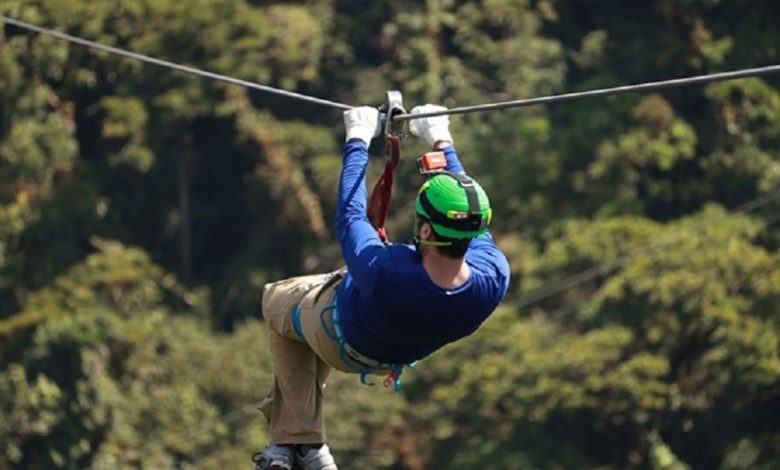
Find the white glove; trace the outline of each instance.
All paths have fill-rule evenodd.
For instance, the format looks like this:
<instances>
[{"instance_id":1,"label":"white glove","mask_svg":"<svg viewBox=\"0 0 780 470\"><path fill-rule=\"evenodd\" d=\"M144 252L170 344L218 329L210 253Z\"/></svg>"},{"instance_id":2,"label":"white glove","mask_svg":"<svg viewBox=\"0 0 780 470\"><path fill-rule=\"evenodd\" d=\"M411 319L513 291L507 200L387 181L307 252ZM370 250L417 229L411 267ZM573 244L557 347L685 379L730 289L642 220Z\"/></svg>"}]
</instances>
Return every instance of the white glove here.
<instances>
[{"instance_id":1,"label":"white glove","mask_svg":"<svg viewBox=\"0 0 780 470\"><path fill-rule=\"evenodd\" d=\"M346 141L357 138L369 145L372 138L378 136L380 128L379 123L379 113L377 109L369 106L362 106L353 108L344 112L344 120L346 131Z\"/></svg>"},{"instance_id":2,"label":"white glove","mask_svg":"<svg viewBox=\"0 0 780 470\"><path fill-rule=\"evenodd\" d=\"M409 128L412 134L422 137L432 148L436 142L445 141L452 143L453 139L449 131L449 118L446 114L440 116L426 117L411 119L409 123ZM447 109L446 107L432 104L428 104L421 106L416 106L411 111L411 115L432 112L442 111Z\"/></svg>"}]
</instances>

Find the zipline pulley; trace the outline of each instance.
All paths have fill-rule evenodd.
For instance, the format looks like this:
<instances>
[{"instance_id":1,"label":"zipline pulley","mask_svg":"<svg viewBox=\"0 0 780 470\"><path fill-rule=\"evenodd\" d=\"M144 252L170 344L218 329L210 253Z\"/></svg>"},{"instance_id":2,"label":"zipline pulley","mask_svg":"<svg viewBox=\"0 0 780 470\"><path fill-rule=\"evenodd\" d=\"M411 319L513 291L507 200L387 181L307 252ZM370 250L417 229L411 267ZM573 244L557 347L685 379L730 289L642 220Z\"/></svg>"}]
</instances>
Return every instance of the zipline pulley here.
<instances>
[{"instance_id":1,"label":"zipline pulley","mask_svg":"<svg viewBox=\"0 0 780 470\"><path fill-rule=\"evenodd\" d=\"M368 204L367 213L369 219L377 231L378 235L383 242L387 243L388 239L385 227L386 218L388 213L392 193L393 175L400 160L400 150L401 142L405 135L405 121L395 121L393 117L407 113L403 105L403 98L401 92L393 90L387 92L387 103L380 106L380 125L384 132L386 155L385 167L374 187Z\"/></svg>"},{"instance_id":2,"label":"zipline pulley","mask_svg":"<svg viewBox=\"0 0 780 470\"><path fill-rule=\"evenodd\" d=\"M407 113L403 105L403 98L401 92L396 90L387 91L387 103L380 106L380 121L386 138L392 135L400 135L402 138L405 130L405 121L397 121L392 118Z\"/></svg>"}]
</instances>

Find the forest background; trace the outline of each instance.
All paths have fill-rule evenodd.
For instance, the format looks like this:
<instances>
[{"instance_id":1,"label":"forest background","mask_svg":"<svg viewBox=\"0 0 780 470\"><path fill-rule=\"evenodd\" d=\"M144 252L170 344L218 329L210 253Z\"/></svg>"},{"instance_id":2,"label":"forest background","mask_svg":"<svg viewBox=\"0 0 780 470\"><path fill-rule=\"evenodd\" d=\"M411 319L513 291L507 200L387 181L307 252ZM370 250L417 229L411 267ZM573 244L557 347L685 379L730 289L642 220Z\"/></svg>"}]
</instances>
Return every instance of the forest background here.
<instances>
[{"instance_id":1,"label":"forest background","mask_svg":"<svg viewBox=\"0 0 780 470\"><path fill-rule=\"evenodd\" d=\"M402 393L359 385L356 377L333 373L327 399L329 442L342 469L594 468L780 469L780 253L780 78L774 76L453 117L451 126L463 163L488 191L496 214L492 232L510 260L513 280L507 299L478 333L431 356L405 374ZM95 51L0 24L0 469L250 468L249 456L266 444L266 428L254 406L270 387L272 376L258 301L263 283L284 277L331 270L342 264L332 225L343 132L340 111L207 80ZM401 89L408 107L431 102L453 107L780 63L780 3L704 0L621 2L534 0L329 1L197 0L0 0L0 13L117 47L285 89L356 105L383 103L386 90ZM421 181L411 158L425 150L418 138L405 140L389 226L392 240L411 239L414 192ZM370 185L382 165L382 148L374 146Z\"/></svg>"}]
</instances>

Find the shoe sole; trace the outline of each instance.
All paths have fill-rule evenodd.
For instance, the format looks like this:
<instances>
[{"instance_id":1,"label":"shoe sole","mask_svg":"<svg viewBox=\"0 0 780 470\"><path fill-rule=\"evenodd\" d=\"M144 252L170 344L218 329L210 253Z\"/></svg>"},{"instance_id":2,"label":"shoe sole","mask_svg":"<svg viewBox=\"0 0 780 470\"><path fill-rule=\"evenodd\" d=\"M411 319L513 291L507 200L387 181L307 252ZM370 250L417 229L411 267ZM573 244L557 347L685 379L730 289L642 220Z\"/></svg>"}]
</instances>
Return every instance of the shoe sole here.
<instances>
[{"instance_id":1,"label":"shoe sole","mask_svg":"<svg viewBox=\"0 0 780 470\"><path fill-rule=\"evenodd\" d=\"M298 468L295 464L292 468L286 465L287 464L280 465L272 464L266 469L269 470L297 470Z\"/></svg>"},{"instance_id":2,"label":"shoe sole","mask_svg":"<svg viewBox=\"0 0 780 470\"><path fill-rule=\"evenodd\" d=\"M262 468L265 470L299 470L299 467L295 464L294 463L291 467L285 463L283 463L279 464L279 463L272 462L266 467L255 467L258 468Z\"/></svg>"}]
</instances>

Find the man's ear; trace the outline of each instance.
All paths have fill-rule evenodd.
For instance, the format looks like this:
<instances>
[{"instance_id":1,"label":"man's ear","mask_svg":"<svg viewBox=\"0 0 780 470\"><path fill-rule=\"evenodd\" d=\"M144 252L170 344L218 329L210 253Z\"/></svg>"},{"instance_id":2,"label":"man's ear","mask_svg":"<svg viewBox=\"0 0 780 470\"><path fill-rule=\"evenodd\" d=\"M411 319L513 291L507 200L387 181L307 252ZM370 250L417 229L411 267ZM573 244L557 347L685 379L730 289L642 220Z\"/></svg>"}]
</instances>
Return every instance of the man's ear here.
<instances>
[{"instance_id":1,"label":"man's ear","mask_svg":"<svg viewBox=\"0 0 780 470\"><path fill-rule=\"evenodd\" d=\"M421 239L431 239L433 235L432 227L431 227L430 223L426 222L422 222L420 226L420 230L419 234Z\"/></svg>"}]
</instances>

